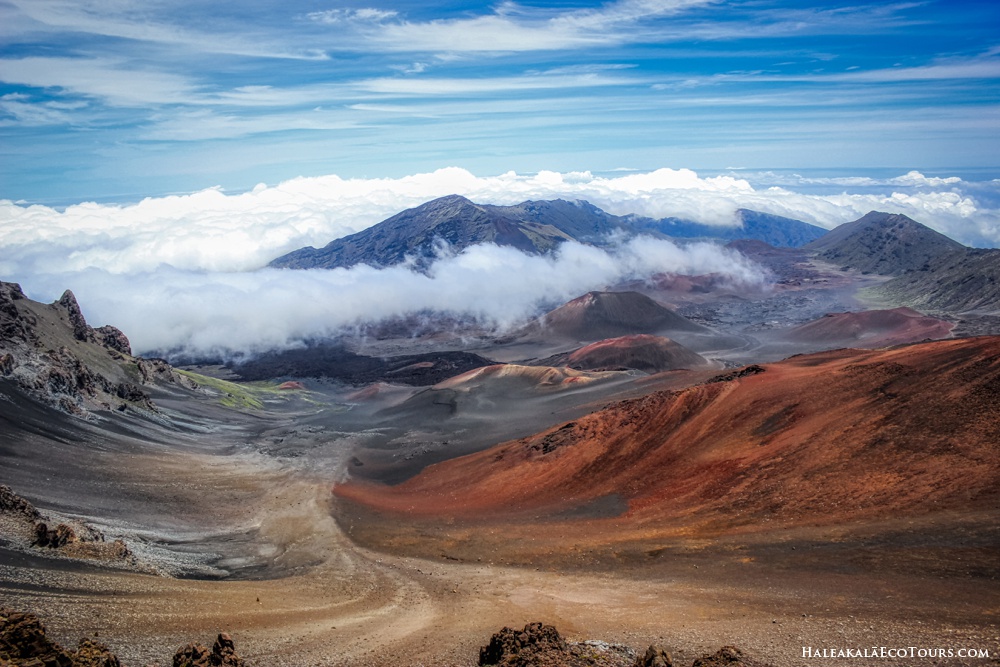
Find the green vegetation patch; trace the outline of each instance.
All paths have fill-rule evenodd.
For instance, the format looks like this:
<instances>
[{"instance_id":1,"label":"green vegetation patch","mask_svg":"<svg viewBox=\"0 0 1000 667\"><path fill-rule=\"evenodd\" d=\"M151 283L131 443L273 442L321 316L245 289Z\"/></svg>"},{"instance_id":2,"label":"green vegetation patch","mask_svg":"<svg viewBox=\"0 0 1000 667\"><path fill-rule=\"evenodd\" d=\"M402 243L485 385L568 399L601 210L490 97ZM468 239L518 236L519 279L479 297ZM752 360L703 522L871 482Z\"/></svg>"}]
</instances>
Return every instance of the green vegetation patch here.
<instances>
[{"instance_id":1,"label":"green vegetation patch","mask_svg":"<svg viewBox=\"0 0 1000 667\"><path fill-rule=\"evenodd\" d=\"M261 398L262 394L278 394L277 386L260 383L253 383L253 385L244 385L195 373L190 371L177 369L177 372L191 379L201 386L215 390L221 394L220 403L225 406L236 409L259 410L263 408L263 402Z\"/></svg>"}]
</instances>

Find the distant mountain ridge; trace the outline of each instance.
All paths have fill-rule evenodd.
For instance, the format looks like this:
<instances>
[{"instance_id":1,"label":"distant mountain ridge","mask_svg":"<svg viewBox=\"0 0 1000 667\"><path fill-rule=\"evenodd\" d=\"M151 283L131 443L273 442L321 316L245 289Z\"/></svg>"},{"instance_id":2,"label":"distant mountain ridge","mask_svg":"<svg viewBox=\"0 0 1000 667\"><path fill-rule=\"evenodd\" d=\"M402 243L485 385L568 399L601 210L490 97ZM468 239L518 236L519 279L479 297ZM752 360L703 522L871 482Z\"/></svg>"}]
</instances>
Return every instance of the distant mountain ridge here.
<instances>
[{"instance_id":1,"label":"distant mountain ridge","mask_svg":"<svg viewBox=\"0 0 1000 667\"><path fill-rule=\"evenodd\" d=\"M876 297L922 309L953 312L1000 312L1000 249L965 248L938 257L916 270L903 274L884 284L868 290Z\"/></svg>"},{"instance_id":2,"label":"distant mountain ridge","mask_svg":"<svg viewBox=\"0 0 1000 667\"><path fill-rule=\"evenodd\" d=\"M710 225L673 218L656 219L634 217L629 219L639 231L655 231L674 238L696 239L701 238L731 241L742 239L761 241L775 247L784 248L795 248L803 246L827 234L826 229L797 220L747 209L738 209L735 214L742 226L728 226Z\"/></svg>"},{"instance_id":3,"label":"distant mountain ridge","mask_svg":"<svg viewBox=\"0 0 1000 667\"><path fill-rule=\"evenodd\" d=\"M970 248L904 215L872 211L859 219L836 228L821 238L805 246L804 250L816 252L817 258L866 273L894 276L893 280L865 290L871 296L893 304L921 309L955 313L1000 311L1000 249L984 249Z\"/></svg>"},{"instance_id":4,"label":"distant mountain ridge","mask_svg":"<svg viewBox=\"0 0 1000 667\"><path fill-rule=\"evenodd\" d=\"M804 246L806 250L816 252L819 259L867 273L886 275L900 275L908 271L922 269L930 262L951 253L964 251L965 246L938 232L904 215L873 211L855 221L841 225L820 238Z\"/></svg>"},{"instance_id":5,"label":"distant mountain ridge","mask_svg":"<svg viewBox=\"0 0 1000 667\"><path fill-rule=\"evenodd\" d=\"M736 214L742 226L715 226L669 218L661 220L636 216L614 216L585 201L548 200L524 202L510 207L477 204L460 195L449 195L404 211L360 232L334 240L322 248L304 247L277 258L270 263L270 267L299 269L348 267L363 264L381 268L396 265L412 259L418 268L425 268L433 261L442 242L457 251L483 242L512 247L533 254L547 253L568 239L599 246L614 232L633 234L643 233L684 239L705 238L724 240L751 238L779 246L800 246L824 234L825 230L797 220L741 209Z\"/></svg>"}]
</instances>

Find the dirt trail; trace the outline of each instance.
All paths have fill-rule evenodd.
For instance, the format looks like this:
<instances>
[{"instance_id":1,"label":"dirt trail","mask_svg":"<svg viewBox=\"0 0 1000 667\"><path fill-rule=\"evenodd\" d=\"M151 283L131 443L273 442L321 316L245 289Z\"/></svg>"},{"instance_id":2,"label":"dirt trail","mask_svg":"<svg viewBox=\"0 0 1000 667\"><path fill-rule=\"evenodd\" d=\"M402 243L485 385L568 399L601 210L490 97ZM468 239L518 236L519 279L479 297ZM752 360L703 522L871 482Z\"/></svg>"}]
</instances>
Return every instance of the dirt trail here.
<instances>
[{"instance_id":1,"label":"dirt trail","mask_svg":"<svg viewBox=\"0 0 1000 667\"><path fill-rule=\"evenodd\" d=\"M478 648L500 627L545 619L573 639L604 639L643 648L652 641L666 643L685 661L730 642L778 666L801 664L801 646L981 645L996 650L997 636L988 618L939 610L929 618L906 612L927 599L947 600L949 594L996 615L1000 605L987 605L973 580L934 583L925 579L830 573L811 575L785 571L779 566L732 568L732 564L710 555L649 570L598 572L538 569L392 556L360 549L347 539L330 515L329 488L309 480L288 478L282 492L272 497L261 518L261 537L287 545L276 557L287 577L260 581L197 581L138 575L15 555L0 564L0 596L6 605L38 612L57 640L74 645L77 638L96 633L130 665L165 660L179 646L191 640L205 641L218 631L232 632L241 654L257 665L473 665ZM248 467L230 473L237 477L255 472ZM295 562L312 563L320 556L321 565L296 566Z\"/></svg>"}]
</instances>

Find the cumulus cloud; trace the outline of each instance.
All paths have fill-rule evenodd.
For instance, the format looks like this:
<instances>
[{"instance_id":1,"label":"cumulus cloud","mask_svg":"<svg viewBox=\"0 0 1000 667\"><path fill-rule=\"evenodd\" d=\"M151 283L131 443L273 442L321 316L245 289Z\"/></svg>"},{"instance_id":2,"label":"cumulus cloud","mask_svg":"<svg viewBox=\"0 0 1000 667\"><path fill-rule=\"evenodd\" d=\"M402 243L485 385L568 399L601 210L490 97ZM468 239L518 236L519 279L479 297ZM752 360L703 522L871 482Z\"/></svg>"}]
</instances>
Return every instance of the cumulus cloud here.
<instances>
[{"instance_id":1,"label":"cumulus cloud","mask_svg":"<svg viewBox=\"0 0 1000 667\"><path fill-rule=\"evenodd\" d=\"M760 278L737 259L710 247L679 248L659 243L625 244L613 252L566 244L556 257L528 257L509 249L486 246L440 260L428 276L400 267L379 271L362 266L348 271L276 271L263 268L270 260L302 246L322 247L335 238L364 229L398 212L440 196L459 193L479 203L500 204L558 198L587 200L611 213L680 218L718 225L736 225L736 208L748 208L798 219L830 228L874 210L903 213L966 244L1000 245L1000 182L973 182L912 172L882 179L869 177L828 179L746 172L708 177L686 169L616 172L607 177L586 172L515 174L479 177L463 169L449 168L393 179L298 178L272 186L262 184L247 193L227 194L218 188L118 205L82 203L63 209L0 201L0 279L19 281L31 297L51 301L68 287L77 292L88 318L122 327L140 350L183 348L209 350L226 344L241 350L288 345L302 338L323 335L351 322L429 308L463 311L502 326L532 313L540 304L558 302L619 280L640 279L660 270L682 273L723 272L743 281Z\"/></svg>"},{"instance_id":2,"label":"cumulus cloud","mask_svg":"<svg viewBox=\"0 0 1000 667\"><path fill-rule=\"evenodd\" d=\"M766 279L759 267L737 253L708 243L695 244L682 248L664 240L645 238L625 240L610 250L569 242L549 256L528 255L512 248L483 244L437 260L425 274L404 265L379 270L365 265L335 270L293 270L263 269L252 272L200 272L164 266L148 271L120 275L94 268L72 273L41 275L34 288L57 294L70 281L88 319L95 323L112 322L126 332L137 351L166 351L185 354L244 354L293 346L305 339L328 337L359 323L429 310L468 316L501 330L522 323L544 307L551 307L589 291L629 280L644 279L657 273L722 274L739 283L759 284Z\"/></svg>"}]
</instances>

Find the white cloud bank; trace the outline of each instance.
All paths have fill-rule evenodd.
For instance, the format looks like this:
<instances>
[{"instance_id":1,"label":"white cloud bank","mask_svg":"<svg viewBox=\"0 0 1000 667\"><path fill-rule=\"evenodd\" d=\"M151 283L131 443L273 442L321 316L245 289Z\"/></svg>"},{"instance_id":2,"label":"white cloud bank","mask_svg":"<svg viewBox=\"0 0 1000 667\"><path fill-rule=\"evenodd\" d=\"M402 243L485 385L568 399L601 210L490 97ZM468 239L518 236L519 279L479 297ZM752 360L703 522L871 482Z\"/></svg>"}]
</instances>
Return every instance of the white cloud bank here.
<instances>
[{"instance_id":1,"label":"white cloud bank","mask_svg":"<svg viewBox=\"0 0 1000 667\"><path fill-rule=\"evenodd\" d=\"M765 278L759 268L738 254L711 244L696 244L682 249L667 241L643 238L624 242L611 251L571 242L562 245L553 256L529 256L515 249L484 244L438 260L425 275L402 265L380 270L361 265L349 269L317 270L262 269L250 272L200 272L161 266L151 271L123 274L91 269L71 274L40 276L40 288L56 295L68 279L89 320L96 324L111 322L126 332L136 350L207 354L250 353L290 347L305 339L329 336L356 323L427 310L466 314L501 329L525 322L542 306L552 306L594 289L663 272L688 274L721 273L743 283L759 283Z\"/></svg>"},{"instance_id":2,"label":"white cloud bank","mask_svg":"<svg viewBox=\"0 0 1000 667\"><path fill-rule=\"evenodd\" d=\"M75 290L88 318L96 324L115 323L131 337L137 349L246 350L289 345L302 338L324 335L353 322L428 308L460 310L503 325L528 316L542 303L558 302L620 280L640 279L662 270L683 273L724 272L740 280L760 279L748 265L708 245L679 249L666 242L625 243L612 252L570 244L554 257L528 257L510 249L484 246L438 262L428 276L400 267L378 272L367 267L330 271L294 271L262 269L273 258L304 245L321 247L333 239L366 228L402 210L448 194L461 194L479 203L512 204L529 199L585 199L612 213L682 218L720 225L735 224L734 210L742 207L788 216L830 228L874 210L903 213L968 244L1000 245L1000 182L968 183L958 178L930 178L914 172L889 179L816 179L760 175L703 177L690 170L669 169L604 177L585 172L479 177L458 168L395 179L300 178L232 196L214 188L188 195L151 198L132 205L79 204L62 210L0 201L0 279L19 281L31 297L51 301L67 288ZM806 194L818 185L835 194Z\"/></svg>"}]
</instances>

